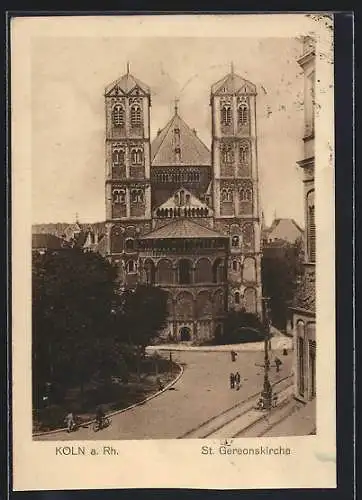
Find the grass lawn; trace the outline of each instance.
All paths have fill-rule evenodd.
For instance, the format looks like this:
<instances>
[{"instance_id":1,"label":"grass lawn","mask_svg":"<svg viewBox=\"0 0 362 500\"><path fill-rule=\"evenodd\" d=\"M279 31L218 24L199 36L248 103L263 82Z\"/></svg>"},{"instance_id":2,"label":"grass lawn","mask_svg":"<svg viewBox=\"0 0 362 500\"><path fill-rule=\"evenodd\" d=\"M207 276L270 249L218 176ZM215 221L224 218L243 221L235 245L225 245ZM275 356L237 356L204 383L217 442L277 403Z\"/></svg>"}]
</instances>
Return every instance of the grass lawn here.
<instances>
[{"instance_id":1,"label":"grass lawn","mask_svg":"<svg viewBox=\"0 0 362 500\"><path fill-rule=\"evenodd\" d=\"M139 378L136 373L129 373L127 384L116 377L107 383L94 380L89 382L84 389L82 399L79 387L67 390L64 398L60 403L54 404L50 403L47 407L33 410L33 432L43 432L65 427L64 418L69 411L73 411L80 422L87 422L95 417L96 408L101 404L104 411L108 413L126 408L145 399L159 391L159 380L164 387L180 374L180 367L173 362L171 374L169 361L163 358L158 361L158 374L154 369L154 364L149 362L143 367Z\"/></svg>"}]
</instances>

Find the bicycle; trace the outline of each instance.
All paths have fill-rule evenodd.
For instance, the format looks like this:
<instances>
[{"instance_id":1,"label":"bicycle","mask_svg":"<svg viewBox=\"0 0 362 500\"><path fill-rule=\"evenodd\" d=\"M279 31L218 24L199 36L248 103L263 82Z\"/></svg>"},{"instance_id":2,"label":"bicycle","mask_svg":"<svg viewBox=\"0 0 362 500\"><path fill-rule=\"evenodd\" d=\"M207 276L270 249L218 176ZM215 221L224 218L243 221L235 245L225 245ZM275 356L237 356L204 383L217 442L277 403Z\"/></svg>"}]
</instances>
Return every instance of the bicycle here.
<instances>
[{"instance_id":1,"label":"bicycle","mask_svg":"<svg viewBox=\"0 0 362 500\"><path fill-rule=\"evenodd\" d=\"M111 421L110 417L103 417L101 421L97 420L93 423L93 430L94 432L98 432L98 431L108 427L111 423Z\"/></svg>"}]
</instances>

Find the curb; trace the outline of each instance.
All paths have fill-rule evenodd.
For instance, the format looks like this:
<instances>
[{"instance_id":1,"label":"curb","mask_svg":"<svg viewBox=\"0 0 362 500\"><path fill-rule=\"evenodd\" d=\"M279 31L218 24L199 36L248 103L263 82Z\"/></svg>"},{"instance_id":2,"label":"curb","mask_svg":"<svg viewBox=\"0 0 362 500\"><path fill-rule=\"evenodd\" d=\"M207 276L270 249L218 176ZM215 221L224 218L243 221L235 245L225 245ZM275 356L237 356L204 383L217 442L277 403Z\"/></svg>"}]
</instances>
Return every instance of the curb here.
<instances>
[{"instance_id":1,"label":"curb","mask_svg":"<svg viewBox=\"0 0 362 500\"><path fill-rule=\"evenodd\" d=\"M161 348L158 346L147 346L149 350L161 351L174 352L216 352L223 353L227 352L229 353L231 349L237 352L260 352L264 351L264 348L255 348L257 349L234 347L236 348L226 348L216 349L205 347L181 347L173 346ZM273 350L283 350L283 347L274 348L274 346ZM286 348L290 350L289 351L293 350L291 346Z\"/></svg>"},{"instance_id":2,"label":"curb","mask_svg":"<svg viewBox=\"0 0 362 500\"><path fill-rule=\"evenodd\" d=\"M180 368L180 372L175 379L168 383L162 390L155 393L149 396L143 400L130 406L123 409L114 411L105 416L110 417L123 413L136 407L142 405L160 395L166 391L175 384L180 379L184 372L184 367L180 365L176 365ZM62 428L60 429L55 429L51 431L47 431L38 433L32 433L32 437L37 437L54 434L67 431L67 428ZM82 423L82 427L83 426L89 425L95 422L95 418L91 420Z\"/></svg>"}]
</instances>

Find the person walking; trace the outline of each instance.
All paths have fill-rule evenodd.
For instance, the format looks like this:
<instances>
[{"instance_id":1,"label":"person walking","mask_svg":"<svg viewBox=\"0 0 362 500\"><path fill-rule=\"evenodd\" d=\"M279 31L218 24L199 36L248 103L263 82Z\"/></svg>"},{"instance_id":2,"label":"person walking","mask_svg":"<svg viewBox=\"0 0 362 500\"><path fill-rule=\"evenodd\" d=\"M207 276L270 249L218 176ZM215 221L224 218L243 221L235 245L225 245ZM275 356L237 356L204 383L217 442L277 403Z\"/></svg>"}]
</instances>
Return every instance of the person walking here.
<instances>
[{"instance_id":1,"label":"person walking","mask_svg":"<svg viewBox=\"0 0 362 500\"><path fill-rule=\"evenodd\" d=\"M235 375L235 380L236 390L239 390L240 389L241 377L239 372L237 371Z\"/></svg>"},{"instance_id":2,"label":"person walking","mask_svg":"<svg viewBox=\"0 0 362 500\"><path fill-rule=\"evenodd\" d=\"M233 349L230 354L231 354L231 361L234 362L236 361L237 354Z\"/></svg>"},{"instance_id":3,"label":"person walking","mask_svg":"<svg viewBox=\"0 0 362 500\"><path fill-rule=\"evenodd\" d=\"M235 387L235 377L234 373L230 373L230 389L234 389Z\"/></svg>"},{"instance_id":4,"label":"person walking","mask_svg":"<svg viewBox=\"0 0 362 500\"><path fill-rule=\"evenodd\" d=\"M280 367L282 364L281 360L277 357L275 357L275 359L276 371L278 372L280 371Z\"/></svg>"}]
</instances>

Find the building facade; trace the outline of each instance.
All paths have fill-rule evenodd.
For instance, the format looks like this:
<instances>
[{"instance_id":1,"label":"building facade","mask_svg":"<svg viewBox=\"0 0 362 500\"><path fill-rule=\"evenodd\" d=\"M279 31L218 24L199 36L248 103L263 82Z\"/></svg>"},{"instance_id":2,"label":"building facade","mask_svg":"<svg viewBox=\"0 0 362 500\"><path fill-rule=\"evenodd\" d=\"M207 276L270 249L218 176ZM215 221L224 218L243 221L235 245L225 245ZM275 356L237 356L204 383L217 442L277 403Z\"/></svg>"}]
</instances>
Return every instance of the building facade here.
<instances>
[{"instance_id":1,"label":"building facade","mask_svg":"<svg viewBox=\"0 0 362 500\"><path fill-rule=\"evenodd\" d=\"M106 157L106 255L118 268L119 280L122 286L134 286L138 283L152 283L168 291L169 299L169 321L164 335L176 341L204 340L212 337L221 326L223 316L229 308L244 309L261 315L261 258L256 119L256 87L232 71L211 87L210 104L212 119L211 151L181 117L176 104L173 117L150 143L151 89L128 72L105 89L106 127L105 153Z\"/></svg>"},{"instance_id":2,"label":"building facade","mask_svg":"<svg viewBox=\"0 0 362 500\"><path fill-rule=\"evenodd\" d=\"M304 272L295 299L293 310L293 323L295 347L295 397L304 402L312 400L316 395L316 313L315 306L316 302L315 279L316 245L315 206L314 165L314 100L315 78L315 48L314 39L305 36L302 55L298 62L304 71L304 109L305 131L303 140L304 144L304 158L298 162L299 167L303 169L305 220L305 254Z\"/></svg>"}]
</instances>

